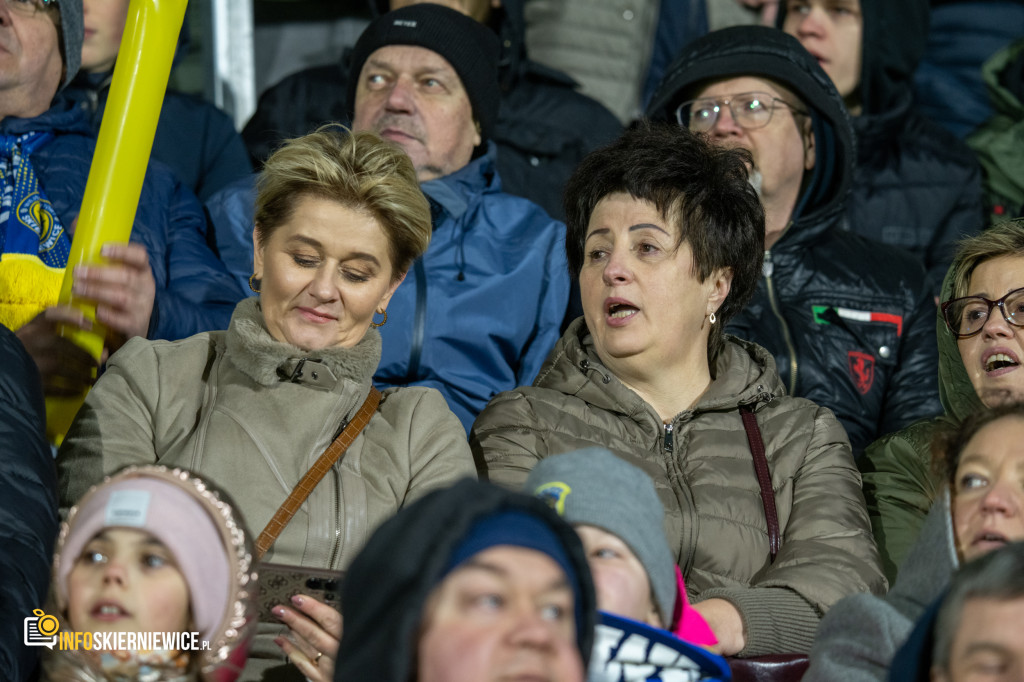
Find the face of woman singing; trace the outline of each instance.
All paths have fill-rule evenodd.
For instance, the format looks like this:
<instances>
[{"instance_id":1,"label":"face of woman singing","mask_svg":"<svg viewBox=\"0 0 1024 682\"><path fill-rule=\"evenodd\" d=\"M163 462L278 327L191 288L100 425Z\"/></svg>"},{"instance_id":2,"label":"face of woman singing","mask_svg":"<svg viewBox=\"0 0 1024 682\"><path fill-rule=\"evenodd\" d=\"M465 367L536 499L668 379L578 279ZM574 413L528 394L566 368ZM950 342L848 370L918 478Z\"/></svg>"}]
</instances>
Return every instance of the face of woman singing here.
<instances>
[{"instance_id":1,"label":"face of woman singing","mask_svg":"<svg viewBox=\"0 0 1024 682\"><path fill-rule=\"evenodd\" d=\"M579 278L585 319L599 355L614 372L616 362L639 362L646 368L667 368L684 366L691 361L706 363L710 314L718 309L728 294L732 274L723 271L713 273L702 283L696 277L691 247L685 241L677 247L678 231L651 203L635 199L624 193L613 193L599 201L591 216L584 243L584 260Z\"/></svg>"},{"instance_id":2,"label":"face of woman singing","mask_svg":"<svg viewBox=\"0 0 1024 682\"><path fill-rule=\"evenodd\" d=\"M385 309L401 278L395 279L386 232L371 214L327 199L307 196L299 198L290 219L273 230L262 245L254 232L255 253L254 273L261 282L260 301L266 325L273 338L307 350L316 350L335 346L352 347L362 339L373 319L374 313Z\"/></svg>"},{"instance_id":3,"label":"face of woman singing","mask_svg":"<svg viewBox=\"0 0 1024 682\"><path fill-rule=\"evenodd\" d=\"M980 331L973 336L958 340L958 347L967 373L978 396L985 405L989 407L1024 399L1024 371L1020 371L1024 358L1024 330L1009 323L998 307L993 307ZM970 278L967 296L981 296L994 301L1024 286L1024 256L1001 256L983 262L976 267ZM1013 297L1005 303L1009 312L1015 316L1020 307L1020 298Z\"/></svg>"},{"instance_id":4,"label":"face of woman singing","mask_svg":"<svg viewBox=\"0 0 1024 682\"><path fill-rule=\"evenodd\" d=\"M1008 416L993 421L979 430L966 445L961 454L953 482L953 518L957 545L964 560L968 561L1011 542L1024 539L1024 417Z\"/></svg>"}]
</instances>

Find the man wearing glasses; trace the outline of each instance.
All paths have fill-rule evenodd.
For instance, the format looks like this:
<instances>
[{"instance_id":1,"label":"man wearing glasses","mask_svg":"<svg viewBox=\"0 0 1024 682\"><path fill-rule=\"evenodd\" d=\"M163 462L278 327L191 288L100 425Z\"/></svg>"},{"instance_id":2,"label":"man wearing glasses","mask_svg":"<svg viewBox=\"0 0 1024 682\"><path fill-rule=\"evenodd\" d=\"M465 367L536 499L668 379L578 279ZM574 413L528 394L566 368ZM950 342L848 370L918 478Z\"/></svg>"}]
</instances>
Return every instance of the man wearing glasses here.
<instances>
[{"instance_id":1,"label":"man wearing glasses","mask_svg":"<svg viewBox=\"0 0 1024 682\"><path fill-rule=\"evenodd\" d=\"M687 46L666 73L647 111L652 119L673 122L709 136L717 144L748 149L754 158L749 175L766 211L766 248L762 280L753 300L730 326L730 331L770 349L789 392L832 409L846 428L856 455L875 439L940 411L936 381L937 354L933 335L935 310L921 264L903 251L864 238L844 219L846 197L852 184L855 153L851 123L838 91L816 61L796 40L778 30L755 26L740 26L713 32Z\"/></svg>"}]
</instances>

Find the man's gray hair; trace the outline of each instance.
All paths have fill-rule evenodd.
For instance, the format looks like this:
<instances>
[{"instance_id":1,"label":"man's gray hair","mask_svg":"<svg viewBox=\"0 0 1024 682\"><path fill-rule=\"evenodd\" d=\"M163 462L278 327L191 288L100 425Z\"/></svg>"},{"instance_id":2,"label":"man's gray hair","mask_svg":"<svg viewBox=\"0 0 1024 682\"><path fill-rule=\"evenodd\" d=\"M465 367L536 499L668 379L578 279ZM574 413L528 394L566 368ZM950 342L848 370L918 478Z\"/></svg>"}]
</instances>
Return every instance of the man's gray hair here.
<instances>
[{"instance_id":1,"label":"man's gray hair","mask_svg":"<svg viewBox=\"0 0 1024 682\"><path fill-rule=\"evenodd\" d=\"M987 599L1003 601L1024 598L1024 542L1016 542L998 550L988 553L964 566L955 576L939 610L935 627L932 666L944 671L949 670L951 648L960 623L966 602L973 599Z\"/></svg>"}]
</instances>

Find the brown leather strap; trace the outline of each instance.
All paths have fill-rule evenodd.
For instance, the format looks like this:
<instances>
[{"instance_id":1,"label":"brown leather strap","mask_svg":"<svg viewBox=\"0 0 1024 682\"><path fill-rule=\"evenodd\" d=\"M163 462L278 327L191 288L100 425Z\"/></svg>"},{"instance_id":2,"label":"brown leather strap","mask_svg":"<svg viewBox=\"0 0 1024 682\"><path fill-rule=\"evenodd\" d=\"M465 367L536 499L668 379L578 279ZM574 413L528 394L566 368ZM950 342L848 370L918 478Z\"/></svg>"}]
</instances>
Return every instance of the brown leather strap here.
<instances>
[{"instance_id":1,"label":"brown leather strap","mask_svg":"<svg viewBox=\"0 0 1024 682\"><path fill-rule=\"evenodd\" d=\"M748 440L759 485L767 524L769 540L770 560L773 563L781 547L781 536L774 494L762 436L752 406L744 405L739 408Z\"/></svg>"},{"instance_id":2,"label":"brown leather strap","mask_svg":"<svg viewBox=\"0 0 1024 682\"><path fill-rule=\"evenodd\" d=\"M298 483L261 533L256 542L256 550L257 558L262 558L316 486L339 459L371 419L381 400L381 392L372 385L365 401L356 414L344 427L340 433Z\"/></svg>"}]
</instances>

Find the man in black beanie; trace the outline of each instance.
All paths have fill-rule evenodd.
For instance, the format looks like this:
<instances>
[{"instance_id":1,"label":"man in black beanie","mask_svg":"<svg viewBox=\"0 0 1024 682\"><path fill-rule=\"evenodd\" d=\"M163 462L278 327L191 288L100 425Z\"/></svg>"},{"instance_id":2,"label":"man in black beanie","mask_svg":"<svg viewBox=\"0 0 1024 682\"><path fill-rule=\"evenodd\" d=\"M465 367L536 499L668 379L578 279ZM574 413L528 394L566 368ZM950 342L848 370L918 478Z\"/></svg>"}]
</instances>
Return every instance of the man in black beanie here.
<instances>
[{"instance_id":1,"label":"man in black beanie","mask_svg":"<svg viewBox=\"0 0 1024 682\"><path fill-rule=\"evenodd\" d=\"M366 28L352 52L350 82L354 130L372 130L402 147L412 159L423 191L432 206L433 230L428 250L415 264L390 300L387 323L378 329L384 340L381 360L374 378L377 386L426 386L438 389L468 431L479 412L495 394L532 382L558 337L568 303L569 281L564 252L565 227L532 202L505 192L497 163L497 146L493 139L500 104L498 39L487 27L450 8L423 2L381 15ZM231 185L206 204L214 224L219 251L241 283L251 275L254 184L250 179L243 185Z\"/></svg>"},{"instance_id":2,"label":"man in black beanie","mask_svg":"<svg viewBox=\"0 0 1024 682\"><path fill-rule=\"evenodd\" d=\"M402 147L413 161L421 182L447 175L465 166L476 153L484 153L483 142L494 133L500 99L497 72L500 47L496 34L471 18L453 10L440 11L438 6L423 4L408 7L383 16L370 24L360 37L352 54L347 100L354 106L353 128L373 130Z\"/></svg>"},{"instance_id":3,"label":"man in black beanie","mask_svg":"<svg viewBox=\"0 0 1024 682\"><path fill-rule=\"evenodd\" d=\"M620 122L602 104L578 91L579 85L566 74L530 59L526 47L525 0L435 0L435 4L445 5L467 15L497 37L501 50L496 84L500 90L501 107L493 128L484 136L494 141L498 150L496 165L505 192L530 199L556 219L563 220L562 189L571 173L586 154L614 140L623 131ZM352 50L347 48L337 60L289 75L260 94L257 110L241 132L257 169L283 139L304 134L329 121L350 125L354 90L349 90L360 69L351 74ZM374 18L431 0L364 0ZM466 47L477 38L475 32L457 36L450 45ZM459 70L451 55L431 47ZM463 79L467 91L475 92L474 85Z\"/></svg>"}]
</instances>

